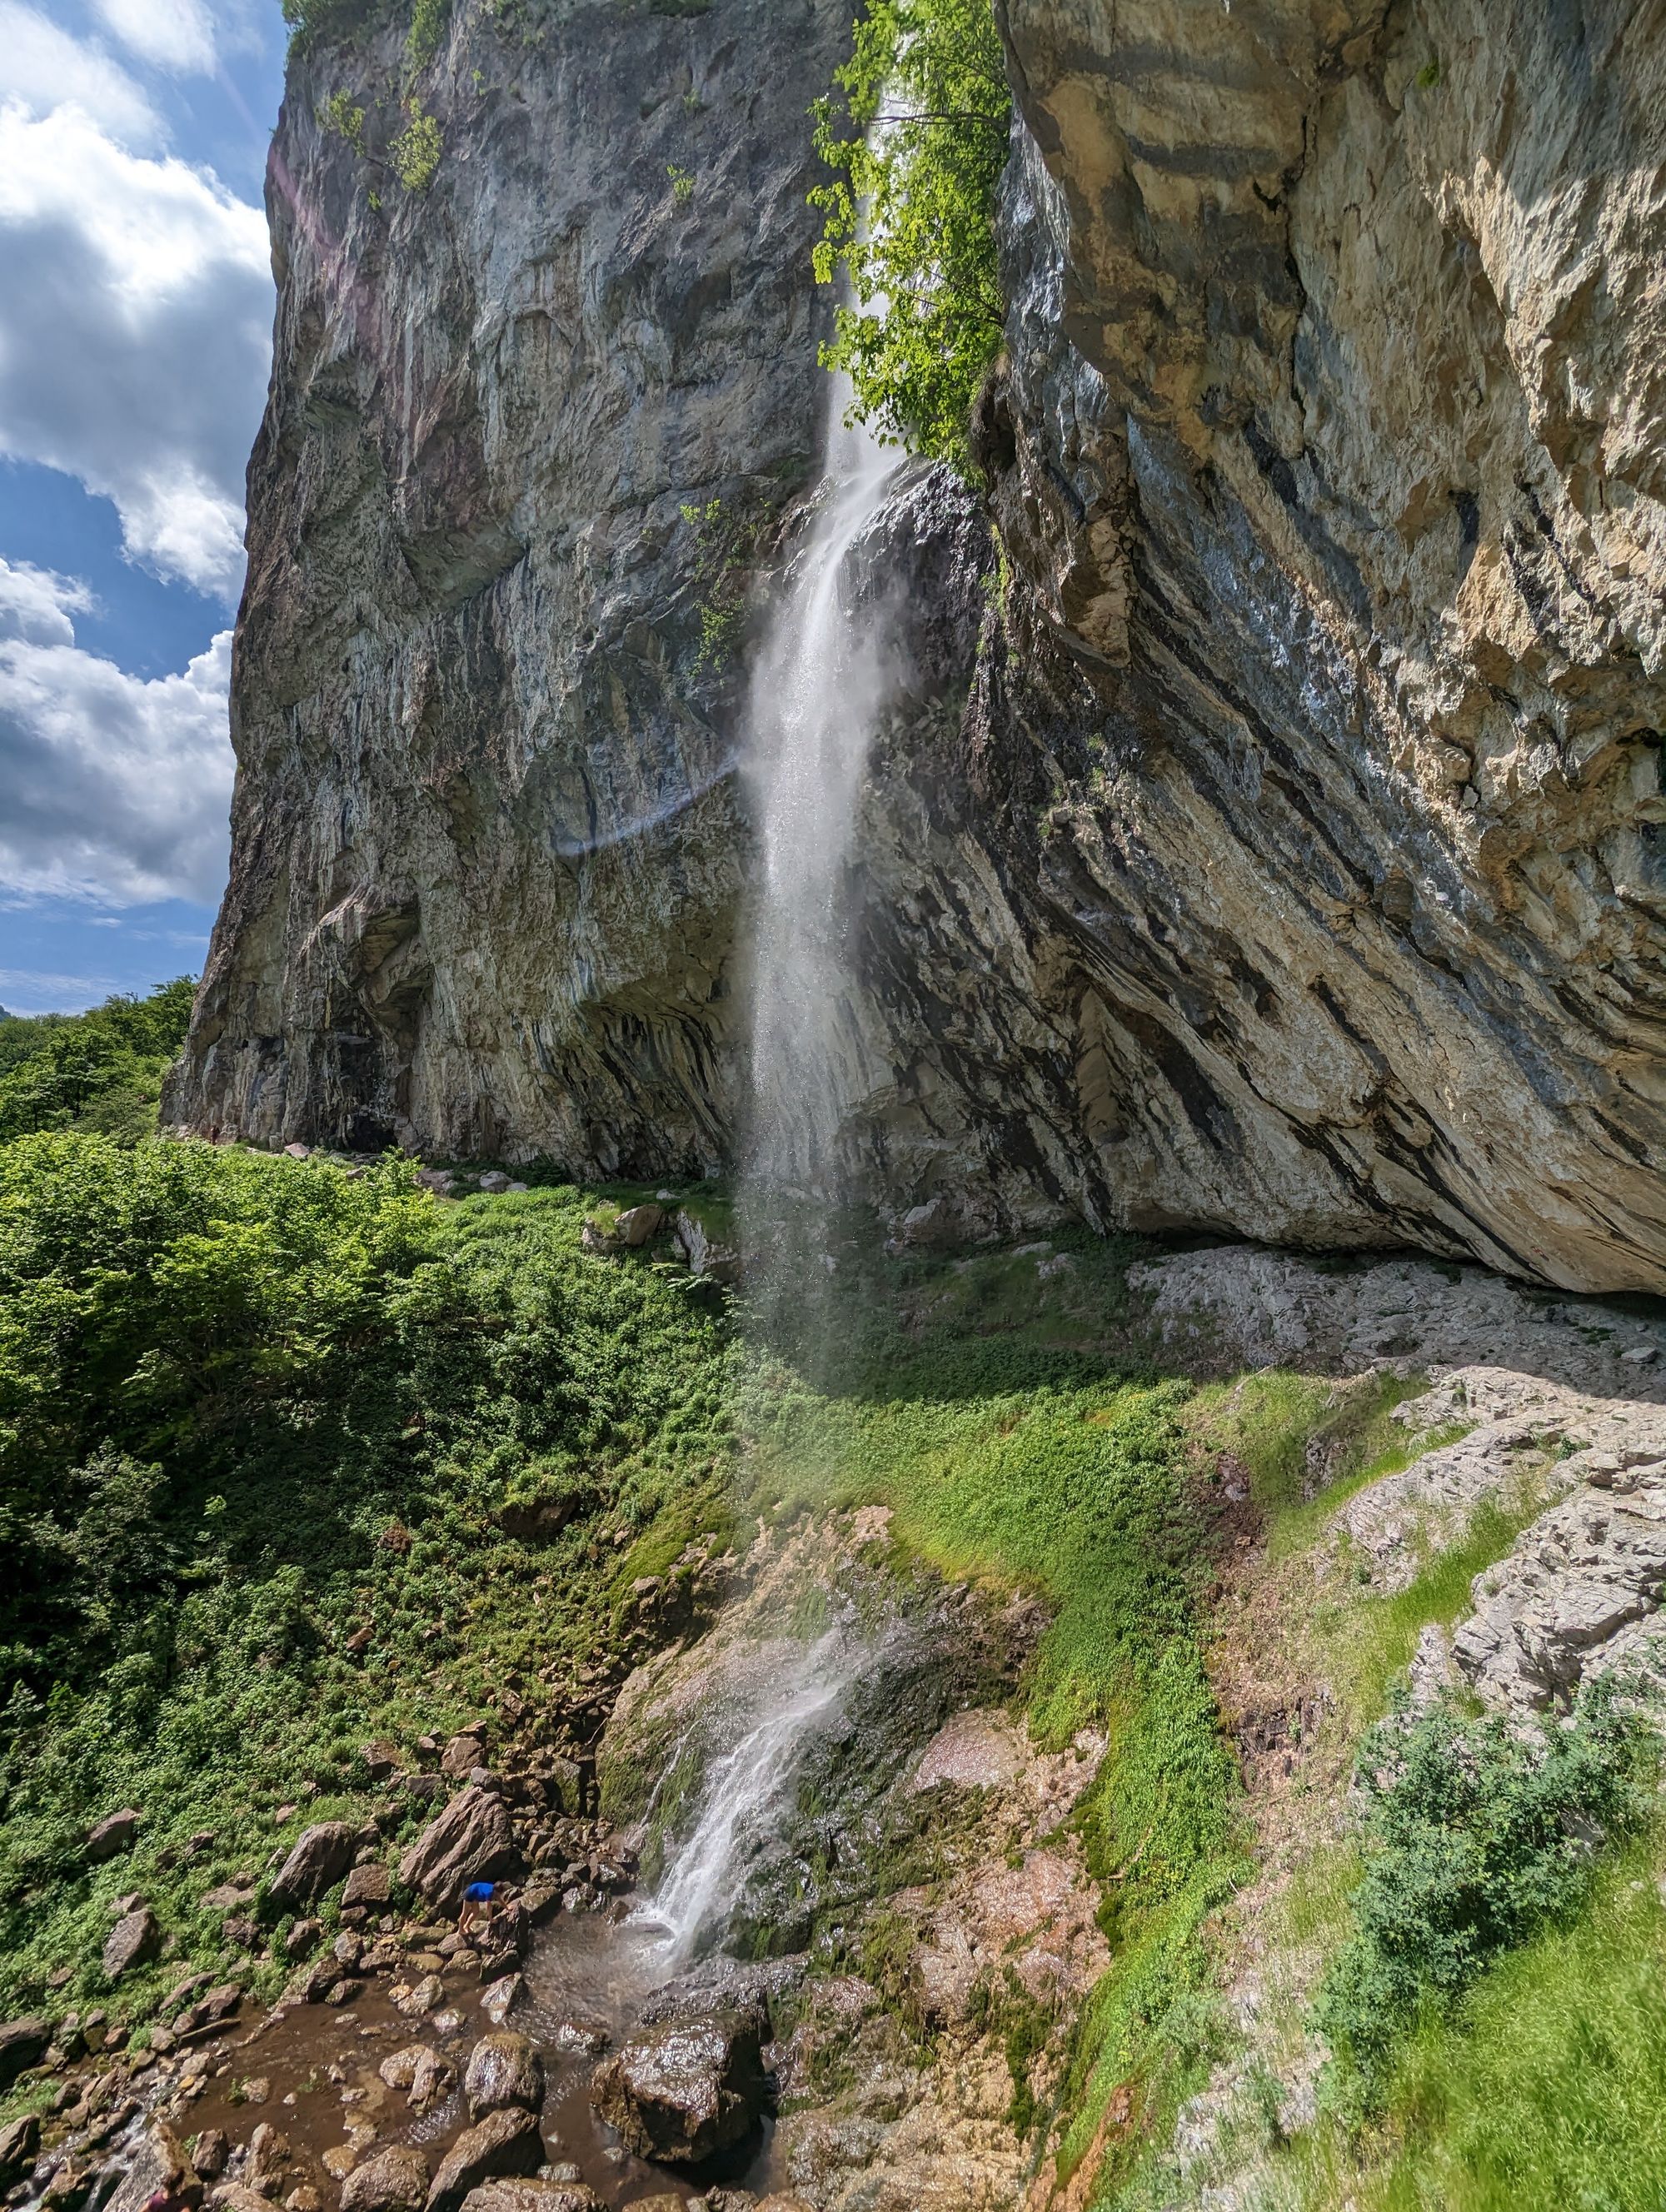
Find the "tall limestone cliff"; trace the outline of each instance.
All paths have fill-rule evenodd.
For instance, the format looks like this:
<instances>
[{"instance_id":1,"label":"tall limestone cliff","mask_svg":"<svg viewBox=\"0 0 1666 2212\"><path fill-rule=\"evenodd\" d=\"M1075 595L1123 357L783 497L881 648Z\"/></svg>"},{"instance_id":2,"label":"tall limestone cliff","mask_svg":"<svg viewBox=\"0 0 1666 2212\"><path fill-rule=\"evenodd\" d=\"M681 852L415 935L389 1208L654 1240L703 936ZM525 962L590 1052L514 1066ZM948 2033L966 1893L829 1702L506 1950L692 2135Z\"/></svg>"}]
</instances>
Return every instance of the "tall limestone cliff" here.
<instances>
[{"instance_id":1,"label":"tall limestone cliff","mask_svg":"<svg viewBox=\"0 0 1666 2212\"><path fill-rule=\"evenodd\" d=\"M1666 40L1657 7L1612 1L1001 0L1017 117L1000 214L1008 344L976 423L988 497L916 471L864 553L913 665L866 793L852 969L872 1077L848 1131L877 1194L913 1203L942 1191L968 1222L1075 1212L1103 1225L1195 1226L1321 1245L1416 1243L1572 1286L1666 1286L1661 732L1666 726ZM251 577L237 649L234 871L172 1111L191 1127L563 1158L577 1170L663 1173L721 1165L728 1153L745 1025L746 820L733 770L745 693L746 586L788 557L820 417L806 110L848 36L849 0L723 0L673 16L630 0L458 3L436 59L410 78L396 21L296 62L271 171L280 307L274 395L251 471ZM392 180L418 107L444 142L426 192Z\"/></svg>"}]
</instances>

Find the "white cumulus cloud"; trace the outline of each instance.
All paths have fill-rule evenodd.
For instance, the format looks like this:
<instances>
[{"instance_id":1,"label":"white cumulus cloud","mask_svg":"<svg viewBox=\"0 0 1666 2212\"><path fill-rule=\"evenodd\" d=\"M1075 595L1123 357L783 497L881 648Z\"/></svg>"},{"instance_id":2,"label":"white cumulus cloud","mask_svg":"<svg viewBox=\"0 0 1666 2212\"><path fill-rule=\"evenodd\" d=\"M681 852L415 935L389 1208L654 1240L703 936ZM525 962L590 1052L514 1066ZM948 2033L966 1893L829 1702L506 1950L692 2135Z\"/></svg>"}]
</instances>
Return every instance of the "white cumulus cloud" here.
<instances>
[{"instance_id":1,"label":"white cumulus cloud","mask_svg":"<svg viewBox=\"0 0 1666 2212\"><path fill-rule=\"evenodd\" d=\"M131 146L145 149L160 142L163 129L152 103L131 75L97 46L76 39L22 0L0 0L0 105L19 105L40 113L71 102L105 131Z\"/></svg>"},{"instance_id":2,"label":"white cumulus cloud","mask_svg":"<svg viewBox=\"0 0 1666 2212\"><path fill-rule=\"evenodd\" d=\"M24 895L69 894L115 904L177 897L211 902L225 881L232 764L227 727L231 634L222 630L181 675L142 679L74 644L74 617L89 609L89 596L77 581L0 558L0 882Z\"/></svg>"},{"instance_id":3,"label":"white cumulus cloud","mask_svg":"<svg viewBox=\"0 0 1666 2212\"><path fill-rule=\"evenodd\" d=\"M210 71L216 64L215 22L203 0L96 0L98 13L109 29L135 54L160 69L180 74Z\"/></svg>"},{"instance_id":4,"label":"white cumulus cloud","mask_svg":"<svg viewBox=\"0 0 1666 2212\"><path fill-rule=\"evenodd\" d=\"M138 157L115 143L89 116L70 106L39 118L15 106L0 113L0 453L66 471L117 505L127 550L162 574L230 598L240 580L244 468L271 365L271 280L263 215L179 159Z\"/></svg>"}]
</instances>

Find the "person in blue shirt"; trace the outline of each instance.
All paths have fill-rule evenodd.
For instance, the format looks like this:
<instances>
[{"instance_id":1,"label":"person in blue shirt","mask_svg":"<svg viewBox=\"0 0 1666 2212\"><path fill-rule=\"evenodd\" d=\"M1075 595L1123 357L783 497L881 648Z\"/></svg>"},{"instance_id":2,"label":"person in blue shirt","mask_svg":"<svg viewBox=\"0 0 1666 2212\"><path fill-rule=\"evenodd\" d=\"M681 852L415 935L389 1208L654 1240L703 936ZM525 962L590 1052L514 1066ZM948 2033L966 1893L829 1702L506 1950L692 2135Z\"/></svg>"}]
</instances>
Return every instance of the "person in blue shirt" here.
<instances>
[{"instance_id":1,"label":"person in blue shirt","mask_svg":"<svg viewBox=\"0 0 1666 2212\"><path fill-rule=\"evenodd\" d=\"M489 1925L493 1916L493 1904L496 1886L489 1881L477 1881L469 1884L464 1893L459 1925L459 1934L467 1934L479 1919L483 1919Z\"/></svg>"}]
</instances>

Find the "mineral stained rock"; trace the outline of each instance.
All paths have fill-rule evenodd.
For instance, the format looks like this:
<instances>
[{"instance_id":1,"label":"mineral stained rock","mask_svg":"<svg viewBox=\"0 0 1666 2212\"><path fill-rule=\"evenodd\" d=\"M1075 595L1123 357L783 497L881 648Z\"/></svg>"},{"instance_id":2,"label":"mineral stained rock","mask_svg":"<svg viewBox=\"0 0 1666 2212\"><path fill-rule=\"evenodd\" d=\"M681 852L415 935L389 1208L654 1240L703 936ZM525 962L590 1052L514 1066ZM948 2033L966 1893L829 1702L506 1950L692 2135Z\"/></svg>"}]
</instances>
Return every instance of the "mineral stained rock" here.
<instances>
[{"instance_id":1,"label":"mineral stained rock","mask_svg":"<svg viewBox=\"0 0 1666 2212\"><path fill-rule=\"evenodd\" d=\"M1004 356L975 416L987 492L906 469L849 581L895 626L905 676L865 795L853 947L845 1152L899 1214L942 1198L964 1230L1077 1214L1104 1226L1199 1227L1317 1246L1408 1243L1574 1287L1666 1286L1661 732L1666 726L1666 298L1657 278L1666 217L1650 182L1666 159L1666 47L1621 0L1180 5L1177 0L1000 0L1017 113L999 223L1009 311ZM822 411L805 113L848 35L849 0L742 0L678 16L582 0L525 46L508 15L460 6L416 90L445 142L431 188L371 205L373 165L320 118L397 66L398 21L295 60L269 194L281 291L275 386L251 471L251 575L236 650L234 868L169 1115L266 1143L381 1140L656 1177L721 1168L734 1130L747 990L739 905L750 841L735 777L748 651L745 581L787 559ZM994 523L1008 580L993 609Z\"/></svg>"}]
</instances>

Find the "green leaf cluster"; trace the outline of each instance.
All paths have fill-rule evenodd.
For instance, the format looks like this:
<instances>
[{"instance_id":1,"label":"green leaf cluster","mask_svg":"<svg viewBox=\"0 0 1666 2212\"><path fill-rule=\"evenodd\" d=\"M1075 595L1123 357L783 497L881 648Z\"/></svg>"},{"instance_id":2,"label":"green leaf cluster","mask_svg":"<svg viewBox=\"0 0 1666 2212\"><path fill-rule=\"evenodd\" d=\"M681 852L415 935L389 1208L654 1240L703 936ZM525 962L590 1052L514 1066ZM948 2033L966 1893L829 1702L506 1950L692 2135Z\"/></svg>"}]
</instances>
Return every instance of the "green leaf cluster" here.
<instances>
[{"instance_id":1,"label":"green leaf cluster","mask_svg":"<svg viewBox=\"0 0 1666 2212\"><path fill-rule=\"evenodd\" d=\"M437 171L443 150L443 140L437 119L424 112L419 101L408 104L406 125L389 142L389 159L400 183L410 192L423 193L430 187Z\"/></svg>"},{"instance_id":2,"label":"green leaf cluster","mask_svg":"<svg viewBox=\"0 0 1666 2212\"><path fill-rule=\"evenodd\" d=\"M161 1079L183 1043L194 993L194 980L183 977L161 987L144 1000L119 995L82 1015L0 1016L0 1142L37 1131L75 1127L99 1131L129 1143L155 1131Z\"/></svg>"},{"instance_id":3,"label":"green leaf cluster","mask_svg":"<svg viewBox=\"0 0 1666 2212\"><path fill-rule=\"evenodd\" d=\"M885 438L963 468L969 467L968 417L980 383L1000 347L1004 316L994 227L995 193L1008 152L1011 97L989 0L877 0L855 28L852 58L836 74L837 92L816 105L816 148L835 177L809 196L826 217L813 262L818 282L847 281L850 298L836 310L834 338L823 350L824 365L850 376L854 413Z\"/></svg>"},{"instance_id":4,"label":"green leaf cluster","mask_svg":"<svg viewBox=\"0 0 1666 2212\"><path fill-rule=\"evenodd\" d=\"M1524 1739L1496 1717L1467 1718L1450 1702L1419 1714L1402 1703L1364 1740L1355 1778L1367 1802L1367 1869L1353 1901L1357 1930L1335 1959L1322 1986L1315 2016L1335 2055L1331 2088L1341 2110L1363 2115L1380 2103L1397 2051L1408 2032L1465 1989L1492 1960L1576 1909L1589 1891L1596 1846L1637 1830L1646 1808L1639 1784L1648 1741L1641 1719L1621 1702L1611 1680L1584 1692L1567 1721Z\"/></svg>"}]
</instances>

